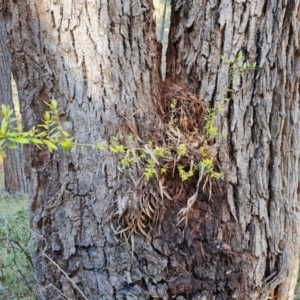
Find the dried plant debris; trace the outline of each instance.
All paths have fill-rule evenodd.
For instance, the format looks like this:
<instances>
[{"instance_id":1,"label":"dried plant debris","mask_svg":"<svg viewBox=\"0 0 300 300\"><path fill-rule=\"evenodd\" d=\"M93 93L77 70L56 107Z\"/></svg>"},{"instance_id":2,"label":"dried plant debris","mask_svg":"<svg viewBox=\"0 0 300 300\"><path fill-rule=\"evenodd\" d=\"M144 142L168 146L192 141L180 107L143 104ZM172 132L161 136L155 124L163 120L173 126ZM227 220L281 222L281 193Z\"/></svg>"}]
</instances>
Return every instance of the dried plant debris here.
<instances>
[{"instance_id":1,"label":"dried plant debris","mask_svg":"<svg viewBox=\"0 0 300 300\"><path fill-rule=\"evenodd\" d=\"M141 234L148 238L151 230L158 227L162 222L165 211L166 201L176 201L182 193L184 185L191 186L196 191L186 200L187 206L181 209L178 214L178 224L187 223L190 210L197 199L202 195L206 195L210 199L217 181L221 179L222 175L216 168L218 148L214 141L215 137L209 134L207 128L207 120L211 121L209 126L214 127L213 119L216 111L209 110L209 117L205 103L189 94L186 89L178 86L171 86L166 93L161 106L164 116L161 135L153 137L146 143L136 140L133 136L130 143L126 142L124 146L119 143L117 138L112 146L108 146L115 152L119 152L123 155L120 161L120 169L126 168L132 182L129 188L116 198L116 209L112 216L118 219L115 233L126 240L133 234ZM170 188L171 184L181 187L178 191ZM130 171L132 170L135 165L133 175ZM131 138L124 138L125 142ZM132 136L137 134L133 132Z\"/></svg>"}]
</instances>

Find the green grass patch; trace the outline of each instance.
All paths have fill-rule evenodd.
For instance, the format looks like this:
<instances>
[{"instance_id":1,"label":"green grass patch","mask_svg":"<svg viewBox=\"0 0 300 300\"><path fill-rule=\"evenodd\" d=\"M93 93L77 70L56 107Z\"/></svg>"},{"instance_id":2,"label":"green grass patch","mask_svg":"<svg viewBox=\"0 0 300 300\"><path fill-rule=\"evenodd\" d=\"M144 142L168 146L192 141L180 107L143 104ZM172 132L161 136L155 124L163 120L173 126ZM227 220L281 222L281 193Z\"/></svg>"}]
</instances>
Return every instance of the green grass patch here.
<instances>
[{"instance_id":1,"label":"green grass patch","mask_svg":"<svg viewBox=\"0 0 300 300\"><path fill-rule=\"evenodd\" d=\"M295 295L294 300L300 300L300 272L298 273L298 277L295 289L294 295L294 297ZM300 266L299 269L300 270Z\"/></svg>"},{"instance_id":2,"label":"green grass patch","mask_svg":"<svg viewBox=\"0 0 300 300\"><path fill-rule=\"evenodd\" d=\"M38 299L36 292L36 284L34 279L33 268L31 258L31 233L29 229L29 219L27 206L28 202L27 194L17 194L13 196L5 192L3 185L4 173L2 167L0 170L0 300L29 300Z\"/></svg>"}]
</instances>

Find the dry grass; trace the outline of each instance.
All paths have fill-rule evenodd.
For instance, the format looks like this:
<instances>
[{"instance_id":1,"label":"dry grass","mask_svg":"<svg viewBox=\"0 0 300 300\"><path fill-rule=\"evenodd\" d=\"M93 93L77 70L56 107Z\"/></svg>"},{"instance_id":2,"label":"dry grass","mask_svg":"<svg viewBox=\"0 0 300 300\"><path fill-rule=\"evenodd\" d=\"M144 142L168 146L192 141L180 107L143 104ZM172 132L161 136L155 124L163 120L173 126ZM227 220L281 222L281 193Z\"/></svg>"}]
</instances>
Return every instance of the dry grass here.
<instances>
[{"instance_id":1,"label":"dry grass","mask_svg":"<svg viewBox=\"0 0 300 300\"><path fill-rule=\"evenodd\" d=\"M152 136L150 143L140 142L135 141L135 145L131 147L131 152L135 154L142 149L152 161L156 171L154 176L148 181L143 174L146 167L142 162L135 165L134 175L130 174L131 169L127 170L132 180L132 185L117 198L117 210L112 214L111 219L115 216L118 220L115 232L127 240L133 234L141 234L149 238L149 231L153 228L157 228L163 220L165 212L165 201L176 201L182 191L184 185L189 185L189 190L194 192L192 197L186 197L187 206L180 211L178 216L179 222L187 221L189 212L200 194L206 194L210 197L213 192L216 180L199 164L204 157L199 150L201 146L206 154L206 158L216 158L218 148L212 143L208 144L205 135L205 124L206 104L189 93L185 87L173 86L169 87L161 103L160 107L163 120L160 124L160 135ZM159 157L155 152L159 146L165 153ZM183 155L178 154L180 145L185 149ZM181 191L170 189L170 185L176 185ZM177 191L169 195L167 190Z\"/></svg>"},{"instance_id":2,"label":"dry grass","mask_svg":"<svg viewBox=\"0 0 300 300\"><path fill-rule=\"evenodd\" d=\"M204 117L206 109L206 104L202 101L190 93L188 91L186 87L176 85L172 85L167 88L161 104L161 109L165 125L168 124L173 116L174 123L174 127L178 127L181 132L185 134L195 132L196 129L199 136L203 136L205 123L204 121ZM177 104L175 110L172 109L171 104L175 100Z\"/></svg>"}]
</instances>

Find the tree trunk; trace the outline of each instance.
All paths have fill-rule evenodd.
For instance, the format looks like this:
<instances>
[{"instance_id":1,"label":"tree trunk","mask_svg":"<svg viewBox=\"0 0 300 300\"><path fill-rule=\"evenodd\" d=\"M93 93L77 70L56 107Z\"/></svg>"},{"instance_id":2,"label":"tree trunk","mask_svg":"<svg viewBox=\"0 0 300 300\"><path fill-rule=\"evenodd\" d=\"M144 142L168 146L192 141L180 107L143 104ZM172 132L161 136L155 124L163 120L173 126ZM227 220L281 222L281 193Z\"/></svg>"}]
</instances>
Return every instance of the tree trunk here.
<instances>
[{"instance_id":1,"label":"tree trunk","mask_svg":"<svg viewBox=\"0 0 300 300\"><path fill-rule=\"evenodd\" d=\"M92 143L110 139L118 134L124 137L137 127L141 138L151 134L152 125L156 119L156 102L160 95L160 54L157 50L152 4L150 0L120 2L92 1L51 1L30 0L7 3L6 18L11 18L10 50L13 60L13 71L20 90L21 108L25 130L37 124L46 108L44 102L52 98L58 99L63 112L61 118L62 126L76 136L77 143ZM33 248L36 277L41 287L41 299L64 299L63 294L69 299L83 299L79 288L87 299L145 299L166 293L164 285L159 283L163 279L162 271L167 264L167 258L157 255L150 242L140 237L135 238L134 252L129 244L116 243L113 232L107 219L114 208L113 203L131 180L118 171L118 161L114 156L91 149L78 149L68 154L57 152L50 154L45 150L26 149L26 161L25 172L29 185L32 230L37 233Z\"/></svg>"},{"instance_id":2,"label":"tree trunk","mask_svg":"<svg viewBox=\"0 0 300 300\"><path fill-rule=\"evenodd\" d=\"M203 197L195 203L184 232L176 226L178 210L185 205L189 191L183 192L180 200L165 203L167 211L160 231L152 230L150 240L135 235L131 244L117 243L108 221L114 202L124 199L127 186L130 190L131 180L127 174L118 172L118 160L108 153L99 153L91 149L78 149L68 154L27 148L25 174L29 184L32 229L37 233L33 248L36 276L41 287L41 299L83 299L98 299L266 299L273 294L279 299L290 299L299 245L297 218L298 156L299 139L298 116L298 76L296 4L269 3L217 3L193 1L173 1L173 8L167 81L189 86L190 92L211 105L220 98L228 83L228 67L221 65L220 57L224 52L234 56L241 48L249 60L258 62L259 67L255 72L242 74L220 119L219 128L227 130L228 136L218 143L220 167L224 174L224 183L220 183L226 192L224 196L212 195L211 199ZM18 83L25 130L37 124L46 108L44 102L52 98L58 99L62 109L61 124L74 135L79 143L99 142L117 135L125 137L137 127L142 140L154 134L157 102L160 96L160 56L155 38L151 0L114 2L110 1L17 1L10 0L4 3L6 23L11 25L9 33L14 75Z\"/></svg>"},{"instance_id":3,"label":"tree trunk","mask_svg":"<svg viewBox=\"0 0 300 300\"><path fill-rule=\"evenodd\" d=\"M20 191L25 192L25 182L23 168L22 155L21 146L16 149L12 150L6 150L6 156L4 159L4 161L5 190L10 193L14 193ZM12 98L11 75L11 70L10 59L9 54L6 48L6 42L7 38L5 33L4 22L2 14L0 12L0 104L9 105L13 110L14 106ZM16 121L14 126L18 127L17 126Z\"/></svg>"},{"instance_id":4,"label":"tree trunk","mask_svg":"<svg viewBox=\"0 0 300 300\"><path fill-rule=\"evenodd\" d=\"M226 260L222 254L214 256L213 261L198 260L193 274L209 284L208 298L233 299L294 299L293 293L298 271L299 237L299 209L298 198L300 133L299 122L299 1L221 1L213 3L177 0L173 1L167 72L167 80L182 85L186 85L193 94L213 106L224 97L224 93L227 89L229 74L228 66L221 62L221 55L225 54L235 59L239 51L243 52L246 60L258 63L255 72L246 72L238 76L237 81L232 84L233 92L227 94L231 101L222 102L224 111L219 118L218 125L220 132L224 130L229 134L219 144L219 159L225 180L228 184L227 197L223 199L213 197L205 217L211 219L200 230L199 235L206 236L203 246L205 252L210 252L209 247L220 232L223 241L231 246L232 255Z\"/></svg>"}]
</instances>

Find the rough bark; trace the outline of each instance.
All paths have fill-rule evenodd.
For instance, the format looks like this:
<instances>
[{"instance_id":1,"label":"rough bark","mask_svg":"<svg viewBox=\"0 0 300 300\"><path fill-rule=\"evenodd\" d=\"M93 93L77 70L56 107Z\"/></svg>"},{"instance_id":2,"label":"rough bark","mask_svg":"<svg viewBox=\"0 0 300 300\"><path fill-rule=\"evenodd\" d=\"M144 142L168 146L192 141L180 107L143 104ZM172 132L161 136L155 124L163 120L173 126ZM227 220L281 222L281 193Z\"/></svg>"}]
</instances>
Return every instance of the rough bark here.
<instances>
[{"instance_id":1,"label":"rough bark","mask_svg":"<svg viewBox=\"0 0 300 300\"><path fill-rule=\"evenodd\" d=\"M23 167L22 156L22 151L20 146L16 149L12 150L6 150L6 156L4 159L5 188L5 190L10 193L14 193L20 191L25 192L25 183ZM6 48L6 34L5 27L2 14L0 12L0 104L9 105L13 110L14 106L12 98L11 75L11 67L9 54Z\"/></svg>"},{"instance_id":2,"label":"rough bark","mask_svg":"<svg viewBox=\"0 0 300 300\"><path fill-rule=\"evenodd\" d=\"M219 143L219 161L228 186L227 197L223 199L214 198L208 203L207 214L203 213L202 227L196 237L201 241L205 253L212 251L208 248L217 240L221 240L232 247L227 259L222 252L215 255L213 261L205 260L198 261L191 276L206 282L208 299L268 299L292 299L298 266L299 242L299 205L298 200L299 164L299 64L299 1L189 1L175 0L172 5L172 16L168 56L167 81L183 85L187 85L192 93L212 106L224 97L223 93L228 87L228 68L220 60L222 53L234 58L242 50L246 60L257 63L257 70L253 72L244 72L232 86L233 92L229 95L230 101L223 104L224 111L218 121L219 130L227 130L228 136ZM216 209L222 205L224 209Z\"/></svg>"},{"instance_id":3,"label":"rough bark","mask_svg":"<svg viewBox=\"0 0 300 300\"><path fill-rule=\"evenodd\" d=\"M34 246L34 259L37 279L41 286L42 299L63 299L62 293L69 299L83 299L75 283L88 299L266 299L273 290L278 299L290 299L288 284L293 285L291 277L296 265L299 246L297 221L298 151L298 95L297 26L295 22L296 2L258 2L202 1L173 1L173 12L168 80L189 85L191 91L210 104L221 97L227 84L228 70L220 64L220 55L225 52L234 55L243 47L250 60L258 60L258 71L242 76L218 125L230 133L222 143L219 159L228 189L226 196L199 199L195 204L184 233L176 225L176 216L194 187L187 191L175 202L166 202L167 212L161 230L151 232L151 242L137 235L134 239L134 246L117 242L107 221L114 203L130 183L130 179L118 171L116 159L108 154L79 149L69 154L58 152L51 154L44 150L26 149L26 175L30 189L32 229L37 233ZM159 56L156 42L151 1L42 1L38 0L16 1L5 1L5 17L10 39L10 50L13 60L13 71L19 87L24 125L26 129L38 122L46 108L42 101L57 98L63 110L61 120L64 127L74 134L79 143L99 141L128 130L128 122L138 125L141 137L150 132L156 115L155 105L160 93ZM170 191L178 189L170 184Z\"/></svg>"},{"instance_id":4,"label":"rough bark","mask_svg":"<svg viewBox=\"0 0 300 300\"><path fill-rule=\"evenodd\" d=\"M78 143L99 142L121 133L124 137L137 123L141 138L147 130L149 135L156 116L155 104L160 94L160 57L157 46L151 1L51 1L30 0L26 1L8 1L5 14L7 24L11 24L10 33L10 51L13 59L13 70L20 92L21 108L25 130L37 124L46 108L43 102L53 98L57 98L63 111L61 118L62 125L74 135ZM41 299L64 299L62 293L69 299L83 299L69 279L76 283L88 299L145 299L167 294L164 285L159 283L163 278L162 273L168 259L157 254L149 242L140 237L135 238L134 252L129 244L117 243L107 219L112 211L116 199L130 182L118 169L118 160L107 153L101 153L94 150L78 148L69 154L58 152L51 154L43 150L27 149L25 172L29 186L32 228L36 235L33 251L36 277L41 287Z\"/></svg>"}]
</instances>

